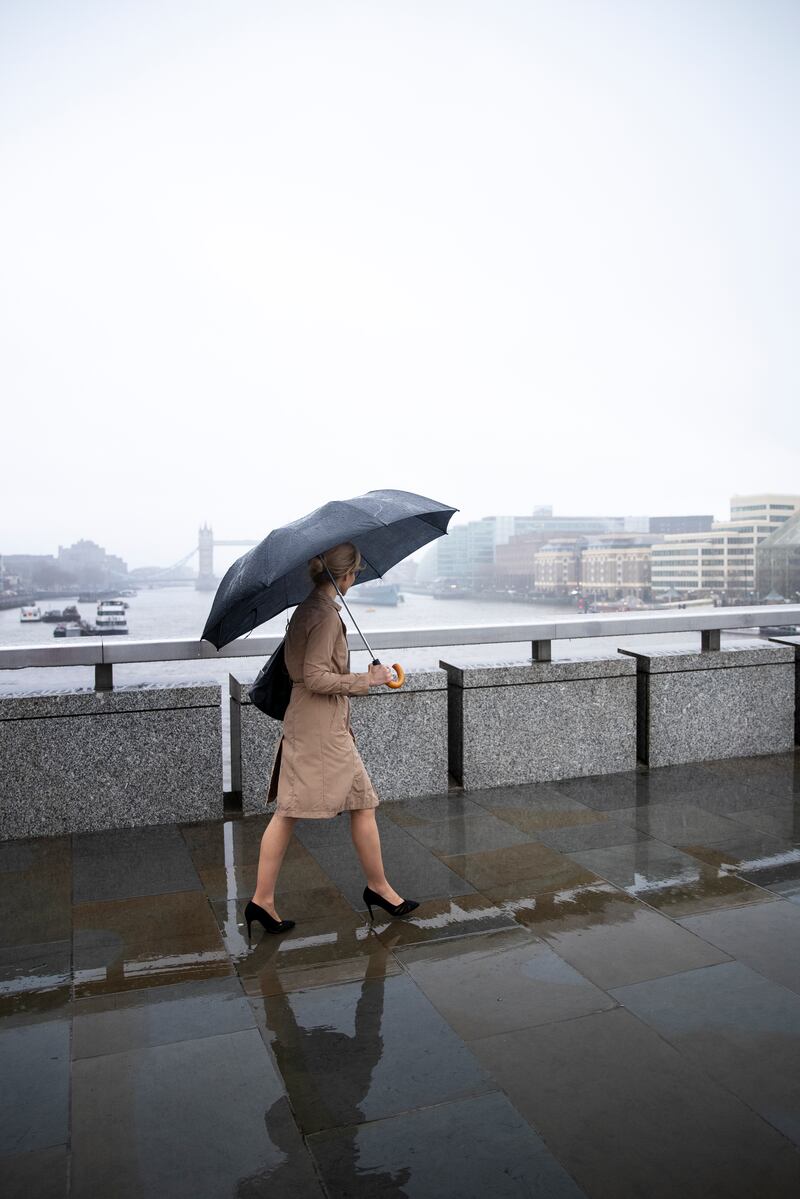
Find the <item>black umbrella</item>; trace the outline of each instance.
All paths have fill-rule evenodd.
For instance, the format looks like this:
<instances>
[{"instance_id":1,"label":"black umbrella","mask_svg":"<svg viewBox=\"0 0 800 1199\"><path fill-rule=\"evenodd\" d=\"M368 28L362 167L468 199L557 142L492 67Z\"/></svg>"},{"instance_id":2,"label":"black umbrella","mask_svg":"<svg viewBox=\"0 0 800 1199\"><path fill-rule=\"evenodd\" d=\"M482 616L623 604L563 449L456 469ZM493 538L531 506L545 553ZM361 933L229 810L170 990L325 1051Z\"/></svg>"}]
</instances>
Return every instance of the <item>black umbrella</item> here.
<instances>
[{"instance_id":1,"label":"black umbrella","mask_svg":"<svg viewBox=\"0 0 800 1199\"><path fill-rule=\"evenodd\" d=\"M229 567L217 590L201 637L220 648L307 597L313 586L308 573L309 559L344 541L354 542L366 564L358 580L363 582L382 577L385 572L416 550L447 532L447 524L457 509L411 492L387 489L371 491L348 500L331 502L287 525L276 529Z\"/></svg>"}]
</instances>

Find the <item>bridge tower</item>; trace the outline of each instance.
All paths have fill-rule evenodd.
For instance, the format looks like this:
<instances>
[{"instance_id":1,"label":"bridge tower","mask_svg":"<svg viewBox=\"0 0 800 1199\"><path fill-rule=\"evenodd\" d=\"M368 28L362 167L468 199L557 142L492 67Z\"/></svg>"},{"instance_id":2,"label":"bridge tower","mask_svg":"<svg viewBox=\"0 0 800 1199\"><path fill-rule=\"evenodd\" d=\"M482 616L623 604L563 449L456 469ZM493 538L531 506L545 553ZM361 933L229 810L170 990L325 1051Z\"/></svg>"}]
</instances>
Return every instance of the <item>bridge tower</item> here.
<instances>
[{"instance_id":1,"label":"bridge tower","mask_svg":"<svg viewBox=\"0 0 800 1199\"><path fill-rule=\"evenodd\" d=\"M196 584L196 589L201 591L215 590L218 582L214 574L213 559L214 541L212 528L205 523L198 531L198 572Z\"/></svg>"}]
</instances>

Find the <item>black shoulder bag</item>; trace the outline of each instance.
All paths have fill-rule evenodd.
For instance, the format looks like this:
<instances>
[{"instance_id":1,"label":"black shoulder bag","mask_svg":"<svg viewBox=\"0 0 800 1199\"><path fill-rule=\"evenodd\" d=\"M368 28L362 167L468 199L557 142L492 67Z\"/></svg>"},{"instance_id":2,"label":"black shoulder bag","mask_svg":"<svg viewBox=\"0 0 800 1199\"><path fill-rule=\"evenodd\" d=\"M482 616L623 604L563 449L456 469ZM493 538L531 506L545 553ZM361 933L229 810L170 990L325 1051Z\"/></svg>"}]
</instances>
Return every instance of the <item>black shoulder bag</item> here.
<instances>
[{"instance_id":1,"label":"black shoulder bag","mask_svg":"<svg viewBox=\"0 0 800 1199\"><path fill-rule=\"evenodd\" d=\"M292 680L286 667L284 655L285 637L261 669L248 693L252 704L274 719L282 721L289 703L292 691Z\"/></svg>"}]
</instances>

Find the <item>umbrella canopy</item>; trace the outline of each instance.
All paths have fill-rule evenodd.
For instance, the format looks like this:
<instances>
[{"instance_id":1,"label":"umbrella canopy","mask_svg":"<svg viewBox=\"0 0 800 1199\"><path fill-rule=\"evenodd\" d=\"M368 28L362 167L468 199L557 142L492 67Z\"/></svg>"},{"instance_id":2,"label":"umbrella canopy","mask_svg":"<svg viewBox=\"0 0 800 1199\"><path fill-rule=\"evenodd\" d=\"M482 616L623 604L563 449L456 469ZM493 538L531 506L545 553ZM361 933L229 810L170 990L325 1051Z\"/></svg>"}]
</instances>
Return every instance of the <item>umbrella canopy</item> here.
<instances>
[{"instance_id":1,"label":"umbrella canopy","mask_svg":"<svg viewBox=\"0 0 800 1199\"><path fill-rule=\"evenodd\" d=\"M226 573L217 590L201 637L220 648L307 597L313 586L308 573L308 560L342 542L351 541L357 546L366 565L359 578L359 583L382 577L387 570L424 545L447 532L447 524L457 509L413 493L389 489L371 491L348 500L334 500L289 524L275 530L236 561Z\"/></svg>"}]
</instances>

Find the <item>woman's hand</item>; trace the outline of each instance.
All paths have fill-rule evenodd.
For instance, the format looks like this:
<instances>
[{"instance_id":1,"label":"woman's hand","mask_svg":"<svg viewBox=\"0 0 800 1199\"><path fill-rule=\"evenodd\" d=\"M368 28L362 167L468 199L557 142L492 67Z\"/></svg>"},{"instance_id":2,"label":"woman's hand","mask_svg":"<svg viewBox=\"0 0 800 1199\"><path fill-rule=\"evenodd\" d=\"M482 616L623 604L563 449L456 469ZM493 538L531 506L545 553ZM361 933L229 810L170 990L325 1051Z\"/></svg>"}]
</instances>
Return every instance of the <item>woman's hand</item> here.
<instances>
[{"instance_id":1,"label":"woman's hand","mask_svg":"<svg viewBox=\"0 0 800 1199\"><path fill-rule=\"evenodd\" d=\"M369 686L384 685L393 679L394 675L392 668L381 664L378 665L370 664L368 671Z\"/></svg>"}]
</instances>

